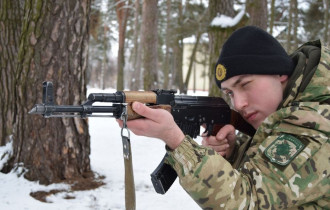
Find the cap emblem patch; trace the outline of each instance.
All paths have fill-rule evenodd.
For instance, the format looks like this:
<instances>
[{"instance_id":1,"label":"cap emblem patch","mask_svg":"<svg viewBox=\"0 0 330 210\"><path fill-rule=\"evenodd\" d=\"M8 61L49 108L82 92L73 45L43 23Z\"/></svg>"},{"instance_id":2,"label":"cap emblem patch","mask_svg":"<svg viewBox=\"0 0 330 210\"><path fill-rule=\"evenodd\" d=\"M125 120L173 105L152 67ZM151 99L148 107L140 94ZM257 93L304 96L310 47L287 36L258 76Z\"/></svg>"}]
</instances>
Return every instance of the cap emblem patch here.
<instances>
[{"instance_id":1,"label":"cap emblem patch","mask_svg":"<svg viewBox=\"0 0 330 210\"><path fill-rule=\"evenodd\" d=\"M226 76L226 69L222 64L218 64L216 68L216 78L218 81L222 81Z\"/></svg>"}]
</instances>

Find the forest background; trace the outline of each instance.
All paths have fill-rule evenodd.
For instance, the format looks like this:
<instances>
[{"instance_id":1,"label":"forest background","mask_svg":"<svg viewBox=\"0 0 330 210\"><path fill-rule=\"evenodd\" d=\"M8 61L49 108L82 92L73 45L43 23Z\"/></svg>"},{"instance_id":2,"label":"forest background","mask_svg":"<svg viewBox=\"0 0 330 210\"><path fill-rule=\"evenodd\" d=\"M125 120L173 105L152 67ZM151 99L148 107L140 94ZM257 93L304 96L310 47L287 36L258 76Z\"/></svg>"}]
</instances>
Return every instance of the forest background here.
<instances>
[{"instance_id":1,"label":"forest background","mask_svg":"<svg viewBox=\"0 0 330 210\"><path fill-rule=\"evenodd\" d=\"M306 41L320 39L325 44L329 44L329 0L208 0L158 0L58 0L54 1L32 0L0 0L0 7L0 137L0 146L12 143L14 152L3 154L0 158L8 160L0 167L1 173L7 173L20 168L21 173L26 179L39 182L46 185L56 182L69 182L73 180L93 183L87 187L97 187L99 183L90 167L90 136L88 130L88 119L49 119L28 115L28 111L42 99L42 82L46 80L54 83L55 100L57 104L81 104L86 98L87 86L103 89L108 88L137 90L166 89L176 89L181 93L186 93L192 77L194 64L198 63L206 69L198 78L206 77L209 82L208 91L210 95L220 95L213 79L213 70L224 42L233 31L245 25L256 25L266 30L277 38L289 53ZM191 46L187 63L187 71L183 73L184 61L183 54L186 43ZM223 25L224 21L236 24Z\"/></svg>"}]
</instances>

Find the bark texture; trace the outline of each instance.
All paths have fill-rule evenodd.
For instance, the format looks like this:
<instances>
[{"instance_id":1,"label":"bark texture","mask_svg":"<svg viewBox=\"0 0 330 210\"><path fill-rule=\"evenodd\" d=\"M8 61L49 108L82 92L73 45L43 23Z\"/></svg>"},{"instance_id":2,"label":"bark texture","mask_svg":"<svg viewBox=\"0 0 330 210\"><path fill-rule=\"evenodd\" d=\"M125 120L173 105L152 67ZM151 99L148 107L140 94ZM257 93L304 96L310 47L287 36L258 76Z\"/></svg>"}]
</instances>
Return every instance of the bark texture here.
<instances>
[{"instance_id":1,"label":"bark texture","mask_svg":"<svg viewBox=\"0 0 330 210\"><path fill-rule=\"evenodd\" d=\"M28 111L37 103L41 103L42 95L42 82L46 80L54 83L55 104L80 104L85 100L86 92L86 85L85 74L87 67L88 37L88 17L90 9L90 0L79 0L75 1L65 0L51 1L32 0L25 1L24 14L21 31L19 43L17 66L6 69L6 74L12 74L13 86L10 86L14 104L13 113L13 128L8 131L12 133L14 149L14 154L8 165L3 171L8 171L22 163L27 170L24 176L30 180L37 180L44 184L80 177L86 177L91 175L89 155L90 151L90 139L88 131L87 121L74 118L57 118L45 119L40 116L28 115ZM7 2L17 2L15 1L7 0Z\"/></svg>"}]
</instances>

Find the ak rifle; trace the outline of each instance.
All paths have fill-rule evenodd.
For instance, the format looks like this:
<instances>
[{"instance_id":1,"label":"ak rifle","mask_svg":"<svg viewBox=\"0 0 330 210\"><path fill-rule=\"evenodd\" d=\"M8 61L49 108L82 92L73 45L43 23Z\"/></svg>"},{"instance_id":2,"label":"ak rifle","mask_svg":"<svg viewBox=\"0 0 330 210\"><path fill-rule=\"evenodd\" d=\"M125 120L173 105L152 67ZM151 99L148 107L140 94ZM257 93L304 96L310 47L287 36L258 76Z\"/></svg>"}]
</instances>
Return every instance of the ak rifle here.
<instances>
[{"instance_id":1,"label":"ak rifle","mask_svg":"<svg viewBox=\"0 0 330 210\"><path fill-rule=\"evenodd\" d=\"M167 110L171 113L175 121L184 134L196 138L200 133L200 126L205 124L207 135L216 135L220 128L227 124L232 124L238 130L249 135L253 135L255 131L253 127L246 123L237 112L233 111L222 98L218 97L176 95L176 90L161 90L161 89L150 91L118 91L115 93L93 93L89 94L87 101L80 105L54 105L53 85L52 82L43 82L43 95L42 104L36 104L28 114L41 114L44 118L61 117L77 117L81 118L94 117L113 117L117 119L123 119L123 116L127 116L127 120L142 118L132 110L132 103L136 101L143 103L152 108L159 108ZM176 172L168 164L164 163L167 154L151 175L151 179L154 187L157 193L165 194L175 180L177 176ZM92 104L96 102L111 102L112 105L101 106Z\"/></svg>"}]
</instances>

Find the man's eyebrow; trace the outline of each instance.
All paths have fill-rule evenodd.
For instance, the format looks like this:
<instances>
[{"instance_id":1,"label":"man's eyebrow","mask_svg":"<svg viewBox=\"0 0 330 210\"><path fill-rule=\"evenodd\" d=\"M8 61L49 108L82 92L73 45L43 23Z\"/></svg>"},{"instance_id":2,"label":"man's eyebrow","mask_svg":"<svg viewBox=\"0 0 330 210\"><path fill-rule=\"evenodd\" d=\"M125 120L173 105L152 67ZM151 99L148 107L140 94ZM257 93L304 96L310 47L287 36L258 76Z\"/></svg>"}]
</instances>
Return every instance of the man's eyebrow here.
<instances>
[{"instance_id":1,"label":"man's eyebrow","mask_svg":"<svg viewBox=\"0 0 330 210\"><path fill-rule=\"evenodd\" d=\"M241 76L234 82L233 87L236 87L240 82L241 84L241 82L243 78L243 76Z\"/></svg>"},{"instance_id":2,"label":"man's eyebrow","mask_svg":"<svg viewBox=\"0 0 330 210\"><path fill-rule=\"evenodd\" d=\"M235 87L240 83L241 83L244 78L248 76L249 75L240 75L236 81L234 82L233 87Z\"/></svg>"},{"instance_id":3,"label":"man's eyebrow","mask_svg":"<svg viewBox=\"0 0 330 210\"><path fill-rule=\"evenodd\" d=\"M242 82L243 79L249 75L240 75L237 80L233 83L232 87L235 87ZM221 90L226 90L229 88L224 88Z\"/></svg>"}]
</instances>

